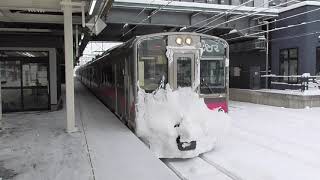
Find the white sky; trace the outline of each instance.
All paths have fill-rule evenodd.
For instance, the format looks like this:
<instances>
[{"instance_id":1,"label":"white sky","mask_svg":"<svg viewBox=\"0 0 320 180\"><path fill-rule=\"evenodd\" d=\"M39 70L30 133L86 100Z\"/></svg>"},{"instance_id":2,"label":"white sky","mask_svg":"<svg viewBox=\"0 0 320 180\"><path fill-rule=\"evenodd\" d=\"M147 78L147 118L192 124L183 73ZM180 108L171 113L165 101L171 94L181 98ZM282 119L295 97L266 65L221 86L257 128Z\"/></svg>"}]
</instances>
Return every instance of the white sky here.
<instances>
[{"instance_id":1,"label":"white sky","mask_svg":"<svg viewBox=\"0 0 320 180\"><path fill-rule=\"evenodd\" d=\"M79 63L80 61L80 65L82 65L89 61L90 61L97 55L101 54L108 49L120 44L122 43L120 42L115 42L97 41L90 41L87 45L83 53L83 55L84 56L80 57Z\"/></svg>"}]
</instances>

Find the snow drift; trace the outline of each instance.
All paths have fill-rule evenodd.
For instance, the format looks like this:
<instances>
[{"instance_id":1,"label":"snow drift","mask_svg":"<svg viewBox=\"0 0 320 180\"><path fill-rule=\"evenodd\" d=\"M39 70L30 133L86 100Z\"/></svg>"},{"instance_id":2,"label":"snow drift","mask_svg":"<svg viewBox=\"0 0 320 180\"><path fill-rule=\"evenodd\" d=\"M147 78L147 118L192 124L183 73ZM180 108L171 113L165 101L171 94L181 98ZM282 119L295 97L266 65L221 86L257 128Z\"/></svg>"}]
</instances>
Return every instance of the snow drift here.
<instances>
[{"instance_id":1,"label":"snow drift","mask_svg":"<svg viewBox=\"0 0 320 180\"><path fill-rule=\"evenodd\" d=\"M138 137L140 137L159 158L189 158L197 156L202 153L212 150L224 136L230 124L230 118L226 113L208 109L203 98L199 98L199 95L193 91L191 87L185 88L180 88L173 91L168 84L165 89L159 89L152 93L146 93L143 89L139 88L136 109L136 133ZM194 150L182 151L179 150L177 144L177 137L180 136L180 141L185 142L182 146L188 146L191 141L196 141L196 147Z\"/></svg>"}]
</instances>

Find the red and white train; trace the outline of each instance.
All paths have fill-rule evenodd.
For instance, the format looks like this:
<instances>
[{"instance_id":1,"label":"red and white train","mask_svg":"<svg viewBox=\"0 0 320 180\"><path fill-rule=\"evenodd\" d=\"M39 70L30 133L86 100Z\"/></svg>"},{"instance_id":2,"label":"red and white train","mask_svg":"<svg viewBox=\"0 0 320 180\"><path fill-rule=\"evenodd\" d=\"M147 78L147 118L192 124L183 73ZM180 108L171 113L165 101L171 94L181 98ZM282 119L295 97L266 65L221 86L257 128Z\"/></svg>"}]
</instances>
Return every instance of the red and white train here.
<instances>
[{"instance_id":1,"label":"red and white train","mask_svg":"<svg viewBox=\"0 0 320 180\"><path fill-rule=\"evenodd\" d=\"M228 112L228 85L229 47L226 41L217 37L195 33L173 32L167 32L140 36L132 39L123 44L108 50L92 61L80 67L76 72L79 79L112 111L133 130L135 129L136 115L136 104L139 87L149 94L154 91L159 87L159 83L163 80L174 90L180 87L191 87L205 102L209 109L218 109L221 111ZM188 147L184 150L191 150L197 147Z\"/></svg>"}]
</instances>

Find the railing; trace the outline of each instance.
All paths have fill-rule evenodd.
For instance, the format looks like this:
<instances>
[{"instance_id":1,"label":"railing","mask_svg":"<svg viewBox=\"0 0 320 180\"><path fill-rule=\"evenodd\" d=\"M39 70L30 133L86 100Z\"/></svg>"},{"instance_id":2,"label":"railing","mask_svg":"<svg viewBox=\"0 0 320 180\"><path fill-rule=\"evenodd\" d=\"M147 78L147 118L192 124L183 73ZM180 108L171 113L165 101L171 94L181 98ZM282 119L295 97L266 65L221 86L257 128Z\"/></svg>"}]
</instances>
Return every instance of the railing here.
<instances>
[{"instance_id":1,"label":"railing","mask_svg":"<svg viewBox=\"0 0 320 180\"><path fill-rule=\"evenodd\" d=\"M300 89L302 92L306 90L309 90L309 84L312 83L317 84L317 85L320 90L320 76L298 75L293 75L289 76L283 75L275 75L272 74L268 75L261 75L262 78L269 78L269 81L271 85L271 89ZM287 79L288 82L284 81L284 79ZM278 88L281 87L282 85L282 88Z\"/></svg>"},{"instance_id":2,"label":"railing","mask_svg":"<svg viewBox=\"0 0 320 180\"><path fill-rule=\"evenodd\" d=\"M239 5L248 1L250 0L172 0L174 1L187 2L202 3L213 4L230 5ZM252 2L245 5L248 6L253 7L254 5L254 3ZM168 1L172 1L170 0L165 0Z\"/></svg>"}]
</instances>

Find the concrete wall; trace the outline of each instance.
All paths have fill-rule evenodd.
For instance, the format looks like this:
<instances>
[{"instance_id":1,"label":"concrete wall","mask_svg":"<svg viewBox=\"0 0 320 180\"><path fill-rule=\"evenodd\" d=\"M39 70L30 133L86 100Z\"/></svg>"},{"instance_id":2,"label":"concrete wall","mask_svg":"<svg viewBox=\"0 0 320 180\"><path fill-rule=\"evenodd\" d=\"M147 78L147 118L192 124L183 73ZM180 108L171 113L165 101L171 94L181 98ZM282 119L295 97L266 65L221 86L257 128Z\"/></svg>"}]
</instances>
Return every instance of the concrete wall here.
<instances>
[{"instance_id":1,"label":"concrete wall","mask_svg":"<svg viewBox=\"0 0 320 180\"><path fill-rule=\"evenodd\" d=\"M249 102L251 103L268 105L280 107L292 108L299 109L307 107L320 107L320 95L309 96L295 95L286 94L280 93L264 92L256 90L240 89L235 89L231 88L230 91L230 100L245 102Z\"/></svg>"},{"instance_id":2,"label":"concrete wall","mask_svg":"<svg viewBox=\"0 0 320 180\"><path fill-rule=\"evenodd\" d=\"M271 44L272 50L272 74L279 74L279 54L281 49L294 48L298 48L298 74L306 73L310 73L314 76L316 69L316 48L320 47L319 34L315 34L306 36L298 37L293 36L300 36L308 33L319 32L320 28L319 23L314 23L300 26L277 31L271 33L272 40ZM316 20L320 17L320 11L314 11L316 12L309 13L285 20L274 24L276 28L297 24L304 22L308 22ZM295 9L284 12L279 14L279 19L287 17L296 14L314 9L319 8L319 6L304 6ZM286 38L281 40L276 40L279 38Z\"/></svg>"}]
</instances>

